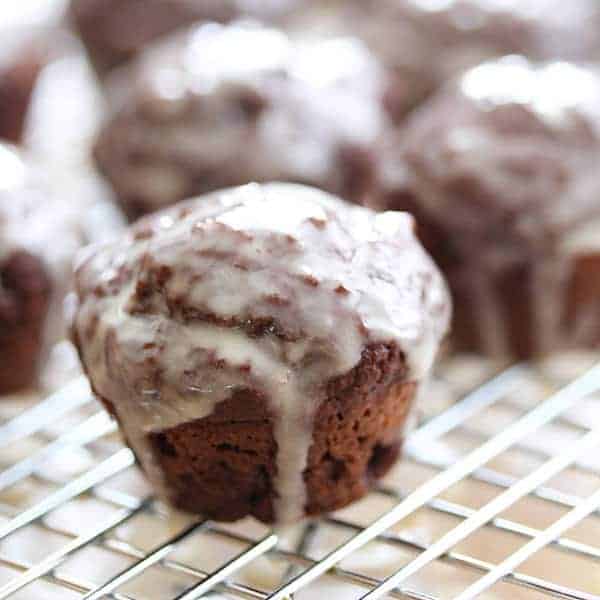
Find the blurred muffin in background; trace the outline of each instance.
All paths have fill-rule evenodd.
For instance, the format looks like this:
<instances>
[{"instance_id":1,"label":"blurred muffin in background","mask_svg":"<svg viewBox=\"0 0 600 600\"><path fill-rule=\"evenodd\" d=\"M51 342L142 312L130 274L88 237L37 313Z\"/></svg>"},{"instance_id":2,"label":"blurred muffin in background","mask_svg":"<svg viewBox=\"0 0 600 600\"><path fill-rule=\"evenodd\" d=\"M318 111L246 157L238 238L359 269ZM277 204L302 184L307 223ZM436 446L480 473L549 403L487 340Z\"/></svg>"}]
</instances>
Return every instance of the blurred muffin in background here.
<instances>
[{"instance_id":1,"label":"blurred muffin in background","mask_svg":"<svg viewBox=\"0 0 600 600\"><path fill-rule=\"evenodd\" d=\"M361 203L372 187L375 171L371 148L388 121L382 104L387 80L378 62L360 42L351 38L293 39L279 30L243 21L228 25L208 24L188 28L150 48L111 80L112 116L104 126L95 145L95 156L101 172L107 177L127 215L132 219L190 196L251 181L289 181L309 184Z\"/></svg>"},{"instance_id":2,"label":"blurred muffin in background","mask_svg":"<svg viewBox=\"0 0 600 600\"><path fill-rule=\"evenodd\" d=\"M573 347L599 347L600 341L600 248L600 76L596 72L561 61L537 65L519 57L509 57L475 67L431 99L409 118L405 127L388 135L382 146L380 189L373 207L384 210L395 209L412 211L420 225L420 237L448 278L455 300L454 340L459 348L500 356L525 358Z\"/></svg>"},{"instance_id":3,"label":"blurred muffin in background","mask_svg":"<svg viewBox=\"0 0 600 600\"><path fill-rule=\"evenodd\" d=\"M64 324L62 320L62 303L70 282L73 256L83 244L85 236L72 203L55 197L39 172L29 164L10 146L0 145L0 394L35 384L41 359L49 345L64 335Z\"/></svg>"},{"instance_id":4,"label":"blurred muffin in background","mask_svg":"<svg viewBox=\"0 0 600 600\"><path fill-rule=\"evenodd\" d=\"M317 0L306 10L296 14L295 28L327 28L359 36L393 73L397 83L390 88L389 107L399 120L446 81L464 70L491 58L509 54L521 54L539 60L559 58L578 60L600 56L600 7L596 0L426 0L340 0L336 2Z\"/></svg>"},{"instance_id":5,"label":"blurred muffin in background","mask_svg":"<svg viewBox=\"0 0 600 600\"><path fill-rule=\"evenodd\" d=\"M71 18L87 49L91 60L98 74L103 76L117 66L131 59L150 42L184 25L200 21L215 21L224 23L245 16L271 21L281 17L291 10L300 0L72 0L70 8Z\"/></svg>"}]
</instances>

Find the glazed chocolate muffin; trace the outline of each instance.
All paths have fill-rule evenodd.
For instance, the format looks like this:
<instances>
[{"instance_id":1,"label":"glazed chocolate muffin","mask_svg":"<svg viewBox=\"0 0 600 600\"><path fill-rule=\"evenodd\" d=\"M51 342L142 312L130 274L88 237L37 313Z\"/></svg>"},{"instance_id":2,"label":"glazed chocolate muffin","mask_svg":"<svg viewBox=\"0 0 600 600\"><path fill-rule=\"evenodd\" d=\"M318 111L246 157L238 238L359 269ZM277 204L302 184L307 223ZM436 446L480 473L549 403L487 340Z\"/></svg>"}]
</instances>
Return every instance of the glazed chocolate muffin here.
<instances>
[{"instance_id":1,"label":"glazed chocolate muffin","mask_svg":"<svg viewBox=\"0 0 600 600\"><path fill-rule=\"evenodd\" d=\"M439 272L413 235L413 219L403 213L376 213L350 205L321 191L293 184L252 184L199 197L138 221L122 240L95 251L76 269L77 308L72 331L85 369L98 396L119 422L123 433L158 492L177 507L220 520L234 520L250 514L266 522L286 522L338 508L365 494L374 480L384 474L398 456L416 393L431 367L448 322L450 307L447 291Z\"/></svg>"},{"instance_id":2,"label":"glazed chocolate muffin","mask_svg":"<svg viewBox=\"0 0 600 600\"><path fill-rule=\"evenodd\" d=\"M40 360L46 347L60 335L61 305L66 290L72 257L83 242L68 208L54 199L30 167L24 163L16 152L8 146L0 145L0 395L35 384Z\"/></svg>"},{"instance_id":3,"label":"glazed chocolate muffin","mask_svg":"<svg viewBox=\"0 0 600 600\"><path fill-rule=\"evenodd\" d=\"M254 24L237 23L226 26L214 24L194 27L149 50L114 82L115 112L101 132L95 147L96 162L114 189L126 213L131 219L199 193L247 183L283 180L313 185L360 203L372 188L375 170L370 149L386 120L382 105L384 79L378 64L359 42L346 38L294 41L280 31Z\"/></svg>"},{"instance_id":4,"label":"glazed chocolate muffin","mask_svg":"<svg viewBox=\"0 0 600 600\"><path fill-rule=\"evenodd\" d=\"M516 56L478 66L439 94L412 116L403 130L384 141L380 192L374 205L381 209L412 210L420 225L420 237L447 276L455 299L454 339L459 347L492 355L525 358L573 347L597 347L600 342L600 231L600 180L597 173L600 156L600 77L594 72L563 62L536 65Z\"/></svg>"},{"instance_id":5,"label":"glazed chocolate muffin","mask_svg":"<svg viewBox=\"0 0 600 600\"><path fill-rule=\"evenodd\" d=\"M335 3L319 0L311 4L311 9L300 13L298 27L331 27L359 36L393 73L395 83L390 88L387 102L396 119L400 119L448 80L464 70L492 58L510 54L522 54L541 61L558 58L583 60L599 56L600 40L600 11L596 0L537 0L533 1L505 0L339 0Z\"/></svg>"},{"instance_id":6,"label":"glazed chocolate muffin","mask_svg":"<svg viewBox=\"0 0 600 600\"><path fill-rule=\"evenodd\" d=\"M184 25L202 21L227 22L239 17L252 17L270 21L276 20L286 14L296 4L297 0L72 0L70 11L72 19L86 47L91 60L97 72L103 76L116 67L128 61L155 39L171 32Z\"/></svg>"}]
</instances>

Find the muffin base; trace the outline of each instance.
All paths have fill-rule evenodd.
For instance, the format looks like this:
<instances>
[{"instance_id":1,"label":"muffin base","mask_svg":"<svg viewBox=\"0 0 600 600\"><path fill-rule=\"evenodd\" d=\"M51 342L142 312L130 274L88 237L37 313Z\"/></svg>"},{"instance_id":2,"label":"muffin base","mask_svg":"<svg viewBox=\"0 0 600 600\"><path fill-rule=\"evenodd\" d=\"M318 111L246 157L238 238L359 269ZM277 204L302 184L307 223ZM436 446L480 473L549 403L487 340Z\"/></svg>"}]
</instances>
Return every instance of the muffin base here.
<instances>
[{"instance_id":1,"label":"muffin base","mask_svg":"<svg viewBox=\"0 0 600 600\"><path fill-rule=\"evenodd\" d=\"M274 433L275 416L270 410L267 400L252 390L240 390L217 406L210 416L151 433L147 437L163 480L153 482L176 508L221 521L232 521L251 515L266 523L276 522L275 506L276 494L274 483L277 472L277 445ZM303 477L306 491L305 514L310 516L338 509L366 494L375 480L384 475L399 457L406 426L417 388L415 383L406 381L406 368L403 356L395 345L376 344L365 347L360 363L348 373L329 382L312 424L312 443ZM115 415L113 403L103 400L108 409Z\"/></svg>"},{"instance_id":2,"label":"muffin base","mask_svg":"<svg viewBox=\"0 0 600 600\"><path fill-rule=\"evenodd\" d=\"M36 383L40 355L42 351L45 324L50 302L51 286L43 265L37 258L21 250L10 255L0 266L0 394L13 392Z\"/></svg>"}]
</instances>

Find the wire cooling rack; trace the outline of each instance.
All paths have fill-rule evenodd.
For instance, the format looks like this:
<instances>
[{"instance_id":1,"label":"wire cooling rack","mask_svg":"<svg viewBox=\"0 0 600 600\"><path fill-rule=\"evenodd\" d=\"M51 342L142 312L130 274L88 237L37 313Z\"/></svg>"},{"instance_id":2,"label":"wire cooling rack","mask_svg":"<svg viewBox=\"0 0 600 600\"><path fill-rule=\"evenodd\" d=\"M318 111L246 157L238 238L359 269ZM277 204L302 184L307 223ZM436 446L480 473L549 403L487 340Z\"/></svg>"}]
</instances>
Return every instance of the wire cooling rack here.
<instances>
[{"instance_id":1,"label":"wire cooling rack","mask_svg":"<svg viewBox=\"0 0 600 600\"><path fill-rule=\"evenodd\" d=\"M19 397L0 400L0 598L47 600L70 598L132 600L216 598L285 599L411 598L416 600L489 598L536 600L551 597L587 600L600 598L600 366L587 356L563 358L535 368L520 364L492 374L490 365L457 359L447 364L424 397L421 423L406 442L405 459L365 500L325 518L277 532L249 519L229 526L171 512L153 498L136 466L131 451L121 445L113 422L92 399L87 383L81 376L47 398Z\"/></svg>"}]
</instances>

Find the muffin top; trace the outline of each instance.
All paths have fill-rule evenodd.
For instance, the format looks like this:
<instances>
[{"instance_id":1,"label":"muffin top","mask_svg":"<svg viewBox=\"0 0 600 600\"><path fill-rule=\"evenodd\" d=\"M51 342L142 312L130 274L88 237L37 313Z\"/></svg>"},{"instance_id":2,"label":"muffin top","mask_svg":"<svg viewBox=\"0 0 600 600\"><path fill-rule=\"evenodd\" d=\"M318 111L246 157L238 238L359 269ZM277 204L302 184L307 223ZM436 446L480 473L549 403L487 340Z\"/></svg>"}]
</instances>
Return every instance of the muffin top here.
<instances>
[{"instance_id":1,"label":"muffin top","mask_svg":"<svg viewBox=\"0 0 600 600\"><path fill-rule=\"evenodd\" d=\"M111 88L115 111L96 144L96 158L120 196L134 198L141 214L194 194L253 181L285 180L315 185L346 196L360 195L362 190L344 189L349 180L361 187L365 178L355 177L369 157L363 156L386 122L382 106L383 76L378 63L360 42L351 38L293 39L278 30L251 23L238 22L230 25L204 24L175 35L147 51L141 58L113 79Z\"/></svg>"},{"instance_id":2,"label":"muffin top","mask_svg":"<svg viewBox=\"0 0 600 600\"><path fill-rule=\"evenodd\" d=\"M414 237L412 219L406 213L377 213L347 204L327 194L301 185L277 184L254 184L202 196L141 220L117 243L93 249L76 270L76 291L80 303L74 321L74 334L97 393L107 398L147 399L140 408L140 420L147 409L148 427L176 425L192 413L195 418L210 413L215 403L230 396L235 388L249 388L284 404L318 398L320 386L357 365L368 342L394 343L403 351L412 381L418 380L429 370L449 320L450 304L446 287L438 271Z\"/></svg>"},{"instance_id":3,"label":"muffin top","mask_svg":"<svg viewBox=\"0 0 600 600\"><path fill-rule=\"evenodd\" d=\"M400 133L389 136L384 145L381 173L382 190L380 208L403 206L403 199L418 206L439 226L454 231L453 246L473 248L473 239L505 257L558 244L573 248L591 237L584 232L592 221L600 219L600 182L597 176L597 167L600 156L600 78L595 71L564 62L534 64L520 57L508 57L478 66L444 89L414 114Z\"/></svg>"}]
</instances>

